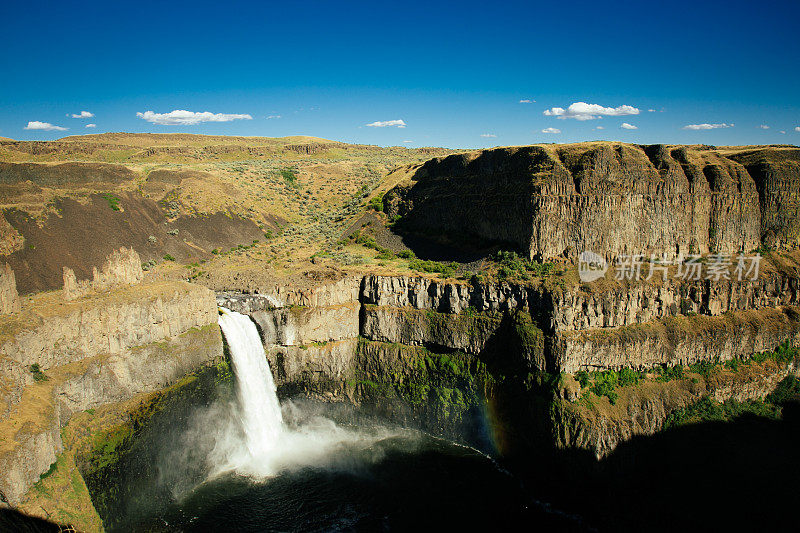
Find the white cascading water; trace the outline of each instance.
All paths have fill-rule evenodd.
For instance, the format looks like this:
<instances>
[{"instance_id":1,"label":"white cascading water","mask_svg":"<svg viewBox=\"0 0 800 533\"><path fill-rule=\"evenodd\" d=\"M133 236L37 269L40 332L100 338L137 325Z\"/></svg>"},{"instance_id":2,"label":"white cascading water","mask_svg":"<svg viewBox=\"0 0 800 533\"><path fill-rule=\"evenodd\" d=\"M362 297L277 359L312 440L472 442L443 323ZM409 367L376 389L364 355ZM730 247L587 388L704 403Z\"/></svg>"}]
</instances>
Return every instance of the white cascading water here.
<instances>
[{"instance_id":1,"label":"white cascading water","mask_svg":"<svg viewBox=\"0 0 800 533\"><path fill-rule=\"evenodd\" d=\"M207 440L214 441L209 456L208 479L231 472L258 480L264 480L287 470L311 466L339 468L357 450L367 450L378 441L401 433L384 427L361 428L357 429L340 427L331 420L290 401L286 404L287 422L283 417L275 386L258 330L250 317L224 308L220 308L219 323L228 345L236 381L237 401L235 405L217 405L196 414L192 431L187 432L182 449L200 449ZM172 465L163 467L165 471L184 461L179 453L171 457ZM175 490L176 498L183 491ZM345 449L351 452L342 454Z\"/></svg>"},{"instance_id":2,"label":"white cascading water","mask_svg":"<svg viewBox=\"0 0 800 533\"><path fill-rule=\"evenodd\" d=\"M250 317L221 307L219 323L230 349L231 360L236 378L236 385L242 429L244 433L244 450L239 450L239 457L233 460L240 465L245 464L252 467L258 461L262 461L272 455L279 443L284 427L275 385L258 331ZM246 451L247 458L240 456Z\"/></svg>"}]
</instances>

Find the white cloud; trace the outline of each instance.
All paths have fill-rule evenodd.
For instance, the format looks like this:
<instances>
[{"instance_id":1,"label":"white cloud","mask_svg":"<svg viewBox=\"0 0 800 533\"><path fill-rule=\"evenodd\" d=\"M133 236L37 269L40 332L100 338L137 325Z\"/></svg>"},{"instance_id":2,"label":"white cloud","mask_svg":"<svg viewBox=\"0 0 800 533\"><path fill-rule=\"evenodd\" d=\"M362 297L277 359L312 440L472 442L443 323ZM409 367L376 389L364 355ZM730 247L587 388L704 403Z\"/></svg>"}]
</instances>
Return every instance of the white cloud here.
<instances>
[{"instance_id":1,"label":"white cloud","mask_svg":"<svg viewBox=\"0 0 800 533\"><path fill-rule=\"evenodd\" d=\"M195 125L204 122L227 122L240 119L245 120L252 120L252 116L248 114L229 114L205 112L194 112L183 110L174 110L168 113L155 113L151 111L147 111L143 113L137 111L137 116L151 123L161 125Z\"/></svg>"},{"instance_id":2,"label":"white cloud","mask_svg":"<svg viewBox=\"0 0 800 533\"><path fill-rule=\"evenodd\" d=\"M411 140L404 140L403 143L412 143L415 141Z\"/></svg>"},{"instance_id":3,"label":"white cloud","mask_svg":"<svg viewBox=\"0 0 800 533\"><path fill-rule=\"evenodd\" d=\"M606 129L602 126L598 126L595 128L593 129L600 130Z\"/></svg>"},{"instance_id":4,"label":"white cloud","mask_svg":"<svg viewBox=\"0 0 800 533\"><path fill-rule=\"evenodd\" d=\"M283 117L280 115L270 115L265 118L268 120L275 119L279 119Z\"/></svg>"},{"instance_id":5,"label":"white cloud","mask_svg":"<svg viewBox=\"0 0 800 533\"><path fill-rule=\"evenodd\" d=\"M371 123L365 125L368 127L390 127L394 126L400 128L405 128L406 124L403 120L397 119L396 120L382 121L378 121Z\"/></svg>"},{"instance_id":6,"label":"white cloud","mask_svg":"<svg viewBox=\"0 0 800 533\"><path fill-rule=\"evenodd\" d=\"M794 131L799 132L800 132L800 126L798 126L794 128Z\"/></svg>"},{"instance_id":7,"label":"white cloud","mask_svg":"<svg viewBox=\"0 0 800 533\"><path fill-rule=\"evenodd\" d=\"M770 126L762 124L762 125L759 126L760 129L766 130L770 129Z\"/></svg>"},{"instance_id":8,"label":"white cloud","mask_svg":"<svg viewBox=\"0 0 800 533\"><path fill-rule=\"evenodd\" d=\"M623 123L622 123L620 127L623 129L631 130L635 130L639 128L638 127L634 125L625 122Z\"/></svg>"},{"instance_id":9,"label":"white cloud","mask_svg":"<svg viewBox=\"0 0 800 533\"><path fill-rule=\"evenodd\" d=\"M654 109L647 109L649 110L647 111L652 113L657 111Z\"/></svg>"},{"instance_id":10,"label":"white cloud","mask_svg":"<svg viewBox=\"0 0 800 533\"><path fill-rule=\"evenodd\" d=\"M33 130L56 131L66 131L68 128L57 126L46 122L34 121L29 121L27 125L24 129L27 130Z\"/></svg>"},{"instance_id":11,"label":"white cloud","mask_svg":"<svg viewBox=\"0 0 800 533\"><path fill-rule=\"evenodd\" d=\"M708 130L715 129L730 128L735 127L733 123L729 124L725 123L714 124L704 123L702 124L692 124L684 126L682 129L687 130Z\"/></svg>"},{"instance_id":12,"label":"white cloud","mask_svg":"<svg viewBox=\"0 0 800 533\"><path fill-rule=\"evenodd\" d=\"M568 119L573 118L581 121L597 119L603 116L615 116L636 115L640 113L640 110L630 105L624 105L614 108L601 106L597 104L590 104L583 102L575 102L566 109L558 107L554 107L543 112L545 116L554 116L560 119Z\"/></svg>"},{"instance_id":13,"label":"white cloud","mask_svg":"<svg viewBox=\"0 0 800 533\"><path fill-rule=\"evenodd\" d=\"M85 128L96 128L96 124L90 123L85 125Z\"/></svg>"},{"instance_id":14,"label":"white cloud","mask_svg":"<svg viewBox=\"0 0 800 533\"><path fill-rule=\"evenodd\" d=\"M528 104L537 102L535 101L537 100L530 99L522 99L518 102L522 104Z\"/></svg>"},{"instance_id":15,"label":"white cloud","mask_svg":"<svg viewBox=\"0 0 800 533\"><path fill-rule=\"evenodd\" d=\"M71 114L71 117L74 118L80 119L91 118L95 116L93 113L86 111L81 111L80 114Z\"/></svg>"},{"instance_id":16,"label":"white cloud","mask_svg":"<svg viewBox=\"0 0 800 533\"><path fill-rule=\"evenodd\" d=\"M787 132L784 130L780 130L779 133L784 134Z\"/></svg>"},{"instance_id":17,"label":"white cloud","mask_svg":"<svg viewBox=\"0 0 800 533\"><path fill-rule=\"evenodd\" d=\"M497 136L496 134L488 133L483 133L485 134L481 134L480 137L487 138L496 138Z\"/></svg>"},{"instance_id":18,"label":"white cloud","mask_svg":"<svg viewBox=\"0 0 800 533\"><path fill-rule=\"evenodd\" d=\"M547 134L557 134L561 133L561 130L556 128L550 127L547 128L543 129L542 128L541 132Z\"/></svg>"}]
</instances>

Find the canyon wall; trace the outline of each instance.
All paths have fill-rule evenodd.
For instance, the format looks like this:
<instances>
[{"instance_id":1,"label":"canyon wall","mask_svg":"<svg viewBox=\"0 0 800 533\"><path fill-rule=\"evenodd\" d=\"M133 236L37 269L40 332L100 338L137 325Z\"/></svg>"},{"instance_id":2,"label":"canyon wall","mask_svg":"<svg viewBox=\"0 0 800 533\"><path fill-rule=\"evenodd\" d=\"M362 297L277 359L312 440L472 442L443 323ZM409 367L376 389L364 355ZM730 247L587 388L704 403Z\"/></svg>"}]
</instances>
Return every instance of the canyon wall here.
<instances>
[{"instance_id":1,"label":"canyon wall","mask_svg":"<svg viewBox=\"0 0 800 533\"><path fill-rule=\"evenodd\" d=\"M67 301L60 292L41 293L29 298L18 313L0 317L0 462L0 490L11 504L17 504L24 493L55 460L62 447L60 430L75 413L164 388L191 372L222 357L222 339L217 323L217 311L213 291L183 282L163 282L116 288L112 291L98 292Z\"/></svg>"},{"instance_id":2,"label":"canyon wall","mask_svg":"<svg viewBox=\"0 0 800 533\"><path fill-rule=\"evenodd\" d=\"M452 242L477 242L512 245L532 258L566 257L574 259L586 249L610 258L620 254L655 254L670 257L693 253L752 251L763 242L771 246L793 246L800 242L797 226L800 150L785 147L753 150L721 150L705 147L642 146L611 143L585 143L570 145L549 145L493 149L428 160L409 181L396 187L384 196L384 207L390 217L402 217L398 227L408 232L447 237Z\"/></svg>"},{"instance_id":3,"label":"canyon wall","mask_svg":"<svg viewBox=\"0 0 800 533\"><path fill-rule=\"evenodd\" d=\"M560 384L556 376L588 371L631 369L657 374L660 369L702 363L716 365L735 360L748 360L753 354L800 342L800 307L797 275L790 269L765 269L757 280L731 281L616 282L605 280L581 285L443 280L420 276L381 276L348 277L304 291L285 288L258 294L218 293L218 304L251 315L258 325L275 378L283 394L303 393L350 401L373 408L390 417L457 440L481 434L468 419L479 414L481 402L491 402L513 412L521 405L562 405L562 418L551 418L550 409L515 414L513 425L550 436L552 445L586 447L599 457L634 434L649 434L659 429L671 412L709 395L719 400L761 398L791 370L785 365L751 379L732 377L725 386L710 385L677 401L660 402L666 386L659 383L641 394L640 422L624 421L622 415L602 423L598 414L577 416L570 409L584 392L574 379ZM527 437L522 429L516 438L523 442ZM763 378L765 385L754 386L755 380Z\"/></svg>"}]
</instances>

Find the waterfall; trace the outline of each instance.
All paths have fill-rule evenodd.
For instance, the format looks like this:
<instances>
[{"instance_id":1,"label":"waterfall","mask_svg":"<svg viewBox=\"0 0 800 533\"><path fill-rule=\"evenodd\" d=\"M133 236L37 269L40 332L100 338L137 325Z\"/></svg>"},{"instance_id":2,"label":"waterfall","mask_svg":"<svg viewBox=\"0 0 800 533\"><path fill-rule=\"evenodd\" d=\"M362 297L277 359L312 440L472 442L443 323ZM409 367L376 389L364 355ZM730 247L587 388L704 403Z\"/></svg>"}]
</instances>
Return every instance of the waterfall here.
<instances>
[{"instance_id":1,"label":"waterfall","mask_svg":"<svg viewBox=\"0 0 800 533\"><path fill-rule=\"evenodd\" d=\"M253 464L271 456L277 446L284 428L279 401L276 392L276 387L265 354L259 333L250 317L224 308L220 308L219 324L225 336L229 349L235 377L239 416L244 437L243 443L245 450L240 449L239 458L235 462Z\"/></svg>"},{"instance_id":2,"label":"waterfall","mask_svg":"<svg viewBox=\"0 0 800 533\"><path fill-rule=\"evenodd\" d=\"M354 429L341 427L331 420L292 401L287 401L285 422L259 333L251 317L220 307L219 323L229 347L235 377L236 401L233 405L227 403L198 413L194 424L195 430L187 434L183 449L194 449L200 447L199 443L209 440L214 441L208 460L208 479L228 473L243 475L259 481L278 475L283 471L299 468L342 465L341 450L348 449L351 455L358 450L367 450L376 442L399 433L380 426Z\"/></svg>"}]
</instances>

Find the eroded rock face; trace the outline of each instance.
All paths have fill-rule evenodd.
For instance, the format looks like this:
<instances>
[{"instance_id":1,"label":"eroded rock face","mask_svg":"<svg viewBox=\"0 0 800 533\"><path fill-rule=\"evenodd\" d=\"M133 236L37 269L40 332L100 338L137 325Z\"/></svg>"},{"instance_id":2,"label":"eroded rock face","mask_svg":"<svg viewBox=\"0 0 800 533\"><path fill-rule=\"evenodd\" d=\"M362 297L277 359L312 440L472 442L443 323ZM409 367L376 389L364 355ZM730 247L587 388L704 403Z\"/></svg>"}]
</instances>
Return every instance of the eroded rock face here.
<instances>
[{"instance_id":1,"label":"eroded rock face","mask_svg":"<svg viewBox=\"0 0 800 533\"><path fill-rule=\"evenodd\" d=\"M647 369L662 365L688 365L699 362L721 362L748 357L754 353L770 350L787 341L797 343L800 339L800 316L796 307L733 312L717 317L700 316L676 318L617 328L576 331L559 334L555 337L552 355L556 367L564 372L573 373L583 370L599 370L628 368Z\"/></svg>"},{"instance_id":2,"label":"eroded rock face","mask_svg":"<svg viewBox=\"0 0 800 533\"><path fill-rule=\"evenodd\" d=\"M800 150L768 149L754 153L733 153L687 147L641 146L610 143L586 143L582 144L493 149L433 159L424 164L409 183L401 184L385 195L385 208L390 216L401 215L403 229L418 232L443 232L455 240L475 239L496 243L511 243L533 258L576 257L586 249L611 257L621 254L665 254L669 257L691 253L750 251L766 238L772 244L795 245L799 242L796 222Z\"/></svg>"},{"instance_id":3,"label":"eroded rock face","mask_svg":"<svg viewBox=\"0 0 800 533\"><path fill-rule=\"evenodd\" d=\"M753 281L720 280L716 281L685 281L673 279L666 283L658 285L639 283L594 292L591 288L566 291L552 295L553 326L556 331L584 330L594 328L610 328L644 323L665 318L698 314L717 316L730 311L740 311L800 304L799 280L796 276L782 272L773 272Z\"/></svg>"},{"instance_id":4,"label":"eroded rock face","mask_svg":"<svg viewBox=\"0 0 800 533\"><path fill-rule=\"evenodd\" d=\"M87 296L68 302L58 293L39 294L31 298L20 312L0 318L3 333L0 337L0 489L12 504L17 504L24 493L55 460L62 447L60 430L75 413L167 387L186 375L222 356L222 339L217 323L217 310L213 291L179 281L139 285Z\"/></svg>"},{"instance_id":5,"label":"eroded rock face","mask_svg":"<svg viewBox=\"0 0 800 533\"><path fill-rule=\"evenodd\" d=\"M779 365L771 361L757 365L748 365L735 372L720 372L709 378L696 383L686 380L663 383L647 383L641 386L623 390L615 406L605 405L601 409L563 400L555 402L555 444L561 448L582 449L590 451L596 458L602 458L614 450L619 444L639 435L653 435L662 430L671 413L687 407L704 398L711 398L719 402L733 400L741 402L754 399L761 399L773 391L781 380L790 374L797 374L798 370L795 365Z\"/></svg>"},{"instance_id":6,"label":"eroded rock face","mask_svg":"<svg viewBox=\"0 0 800 533\"><path fill-rule=\"evenodd\" d=\"M73 270L67 267L63 267L63 273L64 283L63 292L65 300L72 300L85 295L92 291L101 291L125 285L133 285L142 281L144 274L142 269L140 257L136 251L131 248L122 247L110 254L101 269L93 268L93 275L92 280L78 281Z\"/></svg>"},{"instance_id":7,"label":"eroded rock face","mask_svg":"<svg viewBox=\"0 0 800 533\"><path fill-rule=\"evenodd\" d=\"M13 271L8 264L4 264L0 268L0 314L7 314L19 311L20 305L16 284L15 276Z\"/></svg>"},{"instance_id":8,"label":"eroded rock face","mask_svg":"<svg viewBox=\"0 0 800 533\"><path fill-rule=\"evenodd\" d=\"M285 290L267 294L219 294L217 303L251 316L258 324L265 346L286 356L287 379L302 371L302 364L288 362L290 358L306 354L288 348L362 338L373 341L462 351L476 356L530 327L546 336L542 353L524 355L521 359L535 361L533 367L551 372L629 368L650 368L661 365L688 364L703 360L728 360L771 348L795 336L800 329L795 309L800 303L797 277L785 271L771 272L754 281L670 281L662 284L626 283L599 288L588 285L556 289L505 282L486 283L437 280L423 277L366 275L359 283L351 279L298 294ZM285 295L292 295L290 301L325 302L329 305L284 306ZM520 355L507 353L509 361Z\"/></svg>"}]
</instances>

